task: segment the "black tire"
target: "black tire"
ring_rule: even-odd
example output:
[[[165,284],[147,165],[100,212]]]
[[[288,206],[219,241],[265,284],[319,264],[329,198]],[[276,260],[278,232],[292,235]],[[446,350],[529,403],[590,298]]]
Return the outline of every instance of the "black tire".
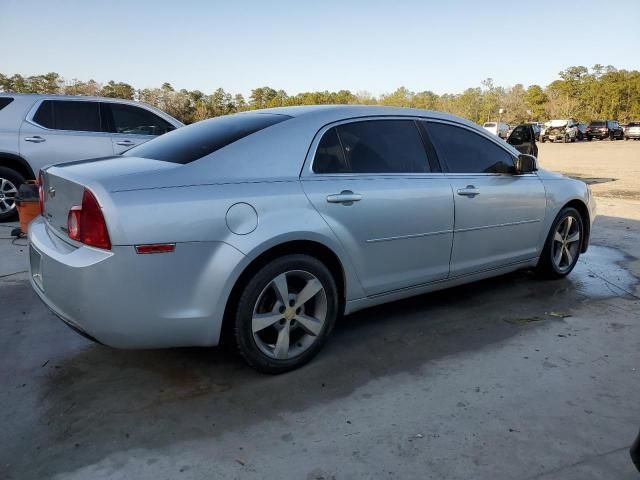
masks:
[[[311,360],[320,351],[330,334],[335,324],[339,309],[338,292],[335,280],[327,267],[320,261],[314,257],[302,254],[292,254],[275,259],[260,269],[247,283],[239,299],[235,315],[235,339],[238,350],[248,364],[253,368],[261,372],[271,374],[279,374],[299,368]],[[261,294],[274,278],[283,273],[295,270],[301,270],[310,273],[319,280],[325,290],[327,301],[327,309],[326,318],[321,330],[313,344],[306,350],[293,358],[277,359],[267,355],[259,348],[255,341],[252,329],[252,319],[255,305]]]
[[[544,279],[557,279],[562,278],[571,273],[577,262],[582,248],[582,242],[584,238],[584,224],[581,214],[574,208],[570,207],[566,207],[560,211],[555,219],[548,234],[544,247],[537,265],[535,268],[535,272],[538,277]],[[580,243],[576,254],[568,269],[562,270],[558,269],[553,259],[553,247],[554,235],[559,224],[565,220],[569,216],[573,216],[578,223],[580,235]]]
[[[587,136],[587,141],[591,142],[592,141],[592,137],[591,136]]]
[[[542,137],[540,141],[541,143],[545,143],[546,142],[546,138],[544,137]]]
[[[19,173],[12,169],[5,167],[0,167],[0,186],[2,183],[2,179],[6,179],[14,185],[16,189],[27,180]],[[0,222],[12,221],[18,217],[17,209],[14,202],[13,208],[6,212],[2,212],[4,205],[0,205]],[[0,195],[3,195],[1,191]]]

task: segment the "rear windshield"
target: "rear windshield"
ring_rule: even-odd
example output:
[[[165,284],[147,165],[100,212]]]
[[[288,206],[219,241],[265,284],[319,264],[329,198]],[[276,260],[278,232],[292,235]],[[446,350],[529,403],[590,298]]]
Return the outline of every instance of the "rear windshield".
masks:
[[[289,115],[271,114],[246,113],[242,114],[225,116],[204,120],[188,126],[180,128],[126,151],[123,155],[152,159],[182,164],[186,164],[197,160],[258,131],[291,118]]]
[[[627,128],[632,127],[640,127],[640,123],[638,122],[632,122],[627,125]]]
[[[607,125],[605,121],[592,121],[590,124],[590,126],[599,127]]]
[[[13,98],[7,97],[0,97],[0,110],[1,110],[8,105],[13,101]]]

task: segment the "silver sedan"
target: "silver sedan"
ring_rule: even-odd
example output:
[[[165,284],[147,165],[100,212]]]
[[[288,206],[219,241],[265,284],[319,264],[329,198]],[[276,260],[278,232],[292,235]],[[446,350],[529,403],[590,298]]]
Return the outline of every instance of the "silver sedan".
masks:
[[[207,120],[174,131],[110,159],[88,160],[56,165],[41,172],[42,215],[29,228],[31,285],[54,313],[76,331],[103,344],[120,348],[137,348],[218,345],[223,332],[232,332],[237,348],[251,366],[275,374],[299,367],[317,354],[340,316],[380,304],[521,269],[534,269],[540,276],[553,279],[567,275],[587,248],[596,206],[586,184],[537,168],[536,160],[464,119],[431,111],[359,106],[310,106],[255,111]]]

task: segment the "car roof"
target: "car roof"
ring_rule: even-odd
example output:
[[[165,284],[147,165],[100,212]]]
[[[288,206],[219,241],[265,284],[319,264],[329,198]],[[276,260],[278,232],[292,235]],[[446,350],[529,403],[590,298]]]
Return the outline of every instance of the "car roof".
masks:
[[[81,100],[100,101],[137,104],[145,103],[132,100],[119,98],[94,96],[74,95],[48,94],[20,93],[0,92],[0,96],[5,97],[30,98],[37,99],[48,99],[71,100]]]
[[[423,117],[427,118],[447,120],[477,127],[477,125],[465,119],[447,113],[428,110],[411,108],[363,105],[353,105],[332,104],[328,105],[316,105],[302,106],[280,107],[249,111],[245,113],[268,113],[286,115],[296,118],[312,120],[316,120],[327,123],[352,118],[375,116],[400,116]]]

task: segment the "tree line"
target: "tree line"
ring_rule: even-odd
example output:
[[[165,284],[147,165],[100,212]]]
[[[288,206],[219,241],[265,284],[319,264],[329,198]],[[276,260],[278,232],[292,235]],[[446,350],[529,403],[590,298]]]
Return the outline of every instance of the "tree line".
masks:
[[[293,95],[267,86],[253,89],[249,98],[219,88],[208,94],[198,90],[177,90],[167,82],[157,88],[136,89],[129,83],[112,81],[104,83],[74,79],[68,81],[55,72],[31,76],[0,74],[0,92],[101,96],[142,101],[157,107],[187,124],[207,118],[243,111],[271,107],[322,104],[356,104],[410,107],[448,112],[478,123],[500,120],[510,123],[532,120],[543,121],[554,118],[574,118],[586,122],[592,119],[611,119],[621,121],[640,120],[640,70],[619,70],[612,66],[604,66],[597,64],[590,69],[583,66],[572,66],[559,73],[559,78],[545,87],[532,85],[525,89],[521,83],[508,87],[495,86],[491,78],[482,81],[480,86],[469,88],[460,93],[439,95],[429,90],[414,92],[402,86],[391,93],[375,96],[365,92],[354,93],[348,90],[303,92]]]

